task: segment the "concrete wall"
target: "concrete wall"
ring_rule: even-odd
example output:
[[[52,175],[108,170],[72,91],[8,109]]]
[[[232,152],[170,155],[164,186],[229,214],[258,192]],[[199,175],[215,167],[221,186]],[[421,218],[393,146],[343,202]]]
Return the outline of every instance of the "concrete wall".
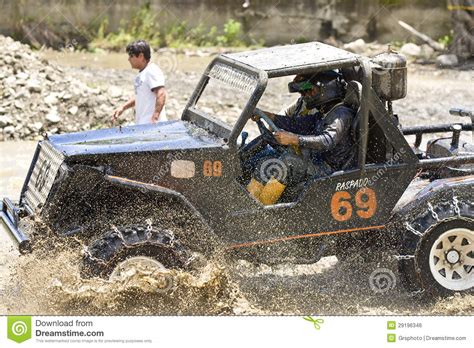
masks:
[[[402,19],[428,35],[437,38],[448,33],[450,28],[450,14],[446,9],[446,0],[361,0],[357,1],[335,0],[250,0],[250,6],[245,10],[242,6],[245,0],[155,0],[150,3],[162,28],[184,20],[193,25],[204,24],[208,26],[215,25],[222,26],[230,17],[239,20],[244,24],[245,31],[255,39],[264,39],[267,44],[287,43],[293,40],[319,40],[327,38],[331,34],[344,41],[348,41],[361,37],[368,39],[377,39],[382,42],[407,39],[407,33],[397,25],[397,20]],[[108,16],[110,24],[109,29],[117,29],[121,20],[127,19],[146,1],[134,0],[64,0],[60,1],[40,0],[7,0],[2,2],[2,8],[0,12],[0,33],[10,35],[23,26],[23,36],[25,30],[38,31],[49,29],[61,36],[71,38],[78,37],[87,38],[98,26],[101,21]]]

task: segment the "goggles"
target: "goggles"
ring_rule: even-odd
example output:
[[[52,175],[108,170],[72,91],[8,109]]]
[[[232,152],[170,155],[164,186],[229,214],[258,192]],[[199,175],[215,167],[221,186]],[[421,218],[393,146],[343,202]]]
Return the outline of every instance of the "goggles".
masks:
[[[311,82],[307,80],[308,81],[294,82],[290,82],[288,85],[288,89],[290,93],[303,92],[305,92],[311,90],[315,85]]]

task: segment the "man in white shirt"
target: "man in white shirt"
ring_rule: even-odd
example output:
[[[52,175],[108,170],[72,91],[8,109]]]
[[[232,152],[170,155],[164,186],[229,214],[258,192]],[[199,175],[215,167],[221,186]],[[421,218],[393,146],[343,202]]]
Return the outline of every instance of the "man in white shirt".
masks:
[[[136,124],[146,124],[167,121],[165,106],[166,97],[165,82],[164,74],[156,64],[150,62],[151,56],[151,52],[150,47],[146,41],[142,40],[138,40],[129,44],[126,49],[129,56],[128,59],[133,69],[138,69],[139,72],[134,81],[135,95],[123,105],[115,110],[112,117],[112,121],[115,121],[125,110],[135,106]]]

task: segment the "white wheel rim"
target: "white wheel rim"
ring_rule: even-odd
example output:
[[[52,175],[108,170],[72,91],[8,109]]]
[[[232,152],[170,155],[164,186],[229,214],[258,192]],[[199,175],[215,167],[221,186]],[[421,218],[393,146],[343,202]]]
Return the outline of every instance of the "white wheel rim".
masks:
[[[154,259],[149,257],[140,256],[136,256],[127,259],[122,262],[116,266],[109,278],[112,281],[120,279],[123,279],[124,272],[130,269],[139,267],[143,271],[152,274],[156,272],[163,273],[169,273],[168,269],[162,264],[158,261]]]
[[[440,235],[431,247],[429,261],[430,271],[437,282],[445,288],[454,291],[461,291],[469,289],[474,286],[474,235],[473,231],[465,228],[456,228],[447,231]]]

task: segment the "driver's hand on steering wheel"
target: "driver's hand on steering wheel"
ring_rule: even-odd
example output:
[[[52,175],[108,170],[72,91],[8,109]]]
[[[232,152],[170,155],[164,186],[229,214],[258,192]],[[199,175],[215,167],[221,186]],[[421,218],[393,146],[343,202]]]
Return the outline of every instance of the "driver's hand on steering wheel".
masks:
[[[272,120],[274,120],[275,114],[269,112],[263,111],[261,112],[263,112]],[[256,121],[260,120],[261,117],[259,115],[253,114],[255,115],[252,115],[251,119],[256,122]]]
[[[274,137],[277,142],[281,145],[299,145],[299,139],[297,135],[293,133],[285,131],[278,131],[274,133]]]

